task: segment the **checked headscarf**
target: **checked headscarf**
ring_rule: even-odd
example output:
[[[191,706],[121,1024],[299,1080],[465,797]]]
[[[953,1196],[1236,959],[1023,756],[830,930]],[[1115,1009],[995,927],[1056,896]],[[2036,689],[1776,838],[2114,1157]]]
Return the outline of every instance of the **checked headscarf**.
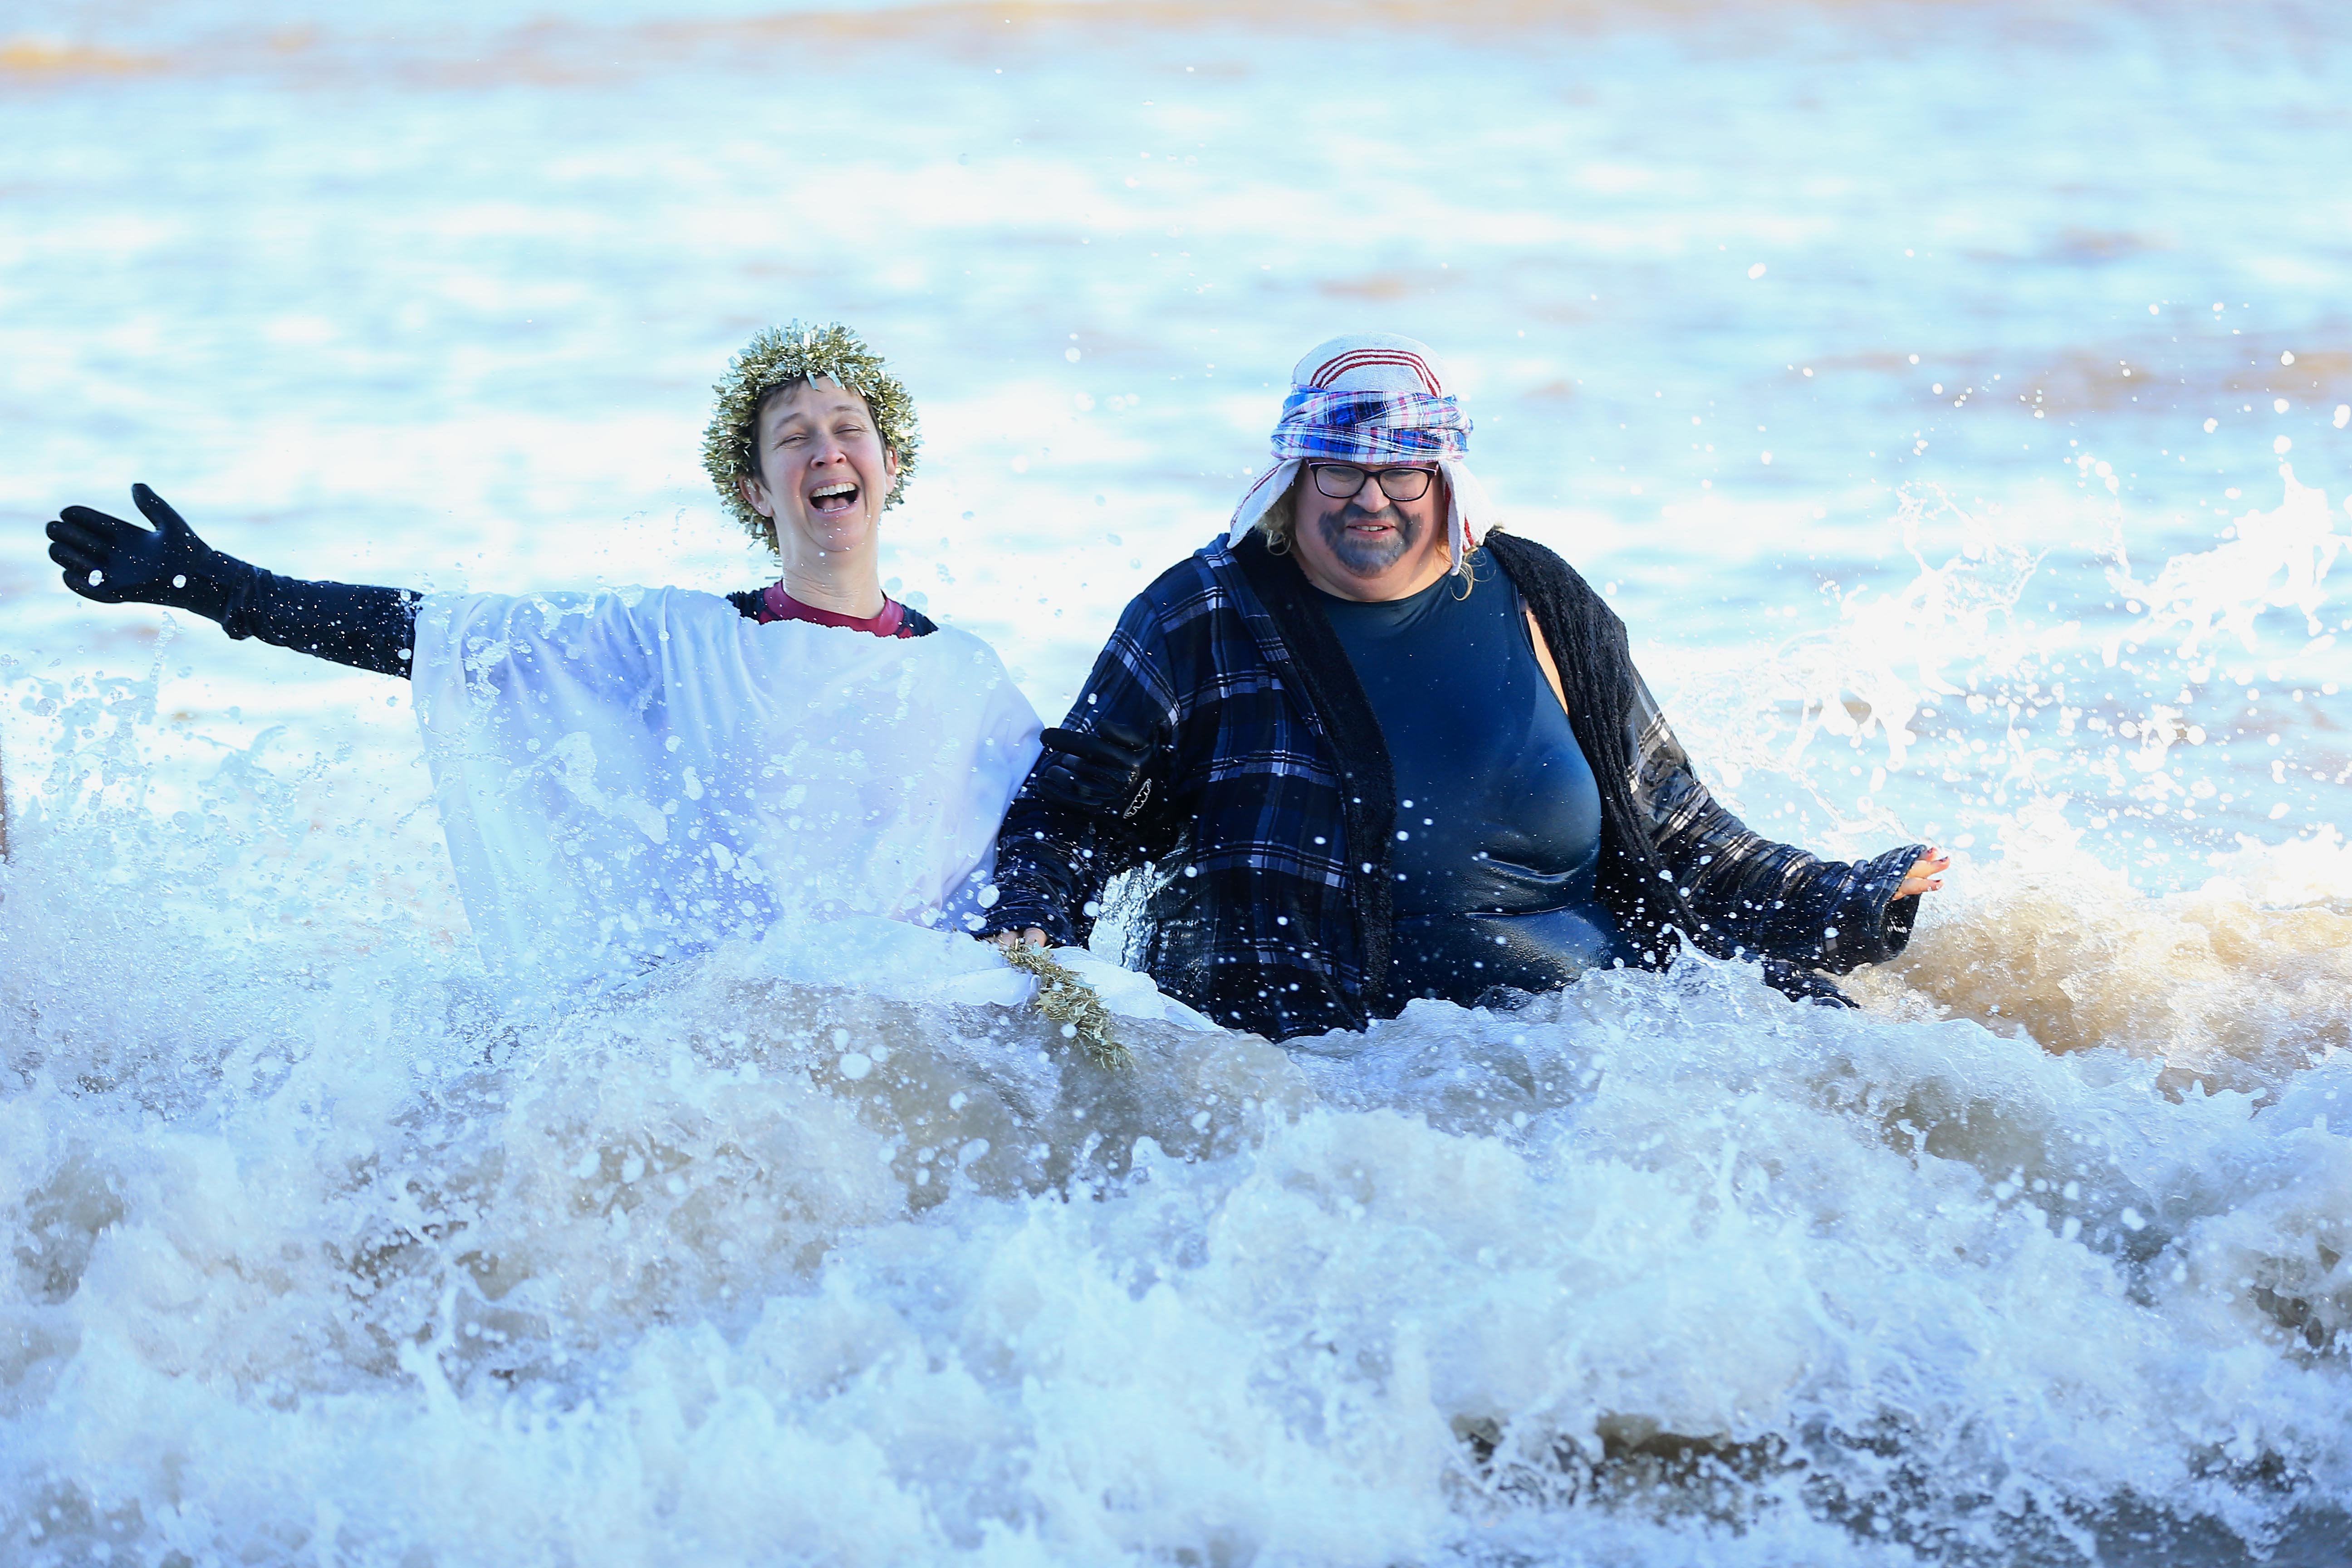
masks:
[[[1293,486],[1307,461],[1349,462],[1371,467],[1436,462],[1447,481],[1449,539],[1457,571],[1493,520],[1490,503],[1465,460],[1472,424],[1425,344],[1393,334],[1360,334],[1333,339],[1310,351],[1293,370],[1293,386],[1271,437],[1275,465],[1253,485],[1233,514],[1228,537],[1237,543]]]

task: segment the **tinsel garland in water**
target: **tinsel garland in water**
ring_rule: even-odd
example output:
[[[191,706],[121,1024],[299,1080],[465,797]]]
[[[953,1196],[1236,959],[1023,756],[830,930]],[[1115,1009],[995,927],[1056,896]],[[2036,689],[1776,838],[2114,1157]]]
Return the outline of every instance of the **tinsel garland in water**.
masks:
[[[1108,1069],[1131,1066],[1130,1052],[1112,1036],[1112,1015],[1094,989],[1041,947],[1015,945],[1004,951],[1007,963],[1034,977],[1037,986],[1035,1005],[1047,1020],[1060,1025],[1064,1037],[1074,1039],[1091,1062]]]

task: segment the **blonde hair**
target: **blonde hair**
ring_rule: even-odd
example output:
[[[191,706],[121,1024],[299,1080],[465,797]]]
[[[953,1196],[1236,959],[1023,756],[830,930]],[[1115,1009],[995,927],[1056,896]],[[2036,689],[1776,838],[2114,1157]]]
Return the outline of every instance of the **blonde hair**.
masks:
[[[1296,525],[1296,500],[1298,485],[1307,478],[1304,465],[1293,481],[1268,507],[1254,525],[1264,534],[1267,552],[1277,555],[1289,553]]]

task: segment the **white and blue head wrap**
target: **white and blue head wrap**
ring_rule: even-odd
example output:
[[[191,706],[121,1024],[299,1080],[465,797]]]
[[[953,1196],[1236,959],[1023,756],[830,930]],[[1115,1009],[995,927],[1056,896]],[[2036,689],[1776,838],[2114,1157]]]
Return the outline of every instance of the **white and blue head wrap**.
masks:
[[[1326,460],[1374,466],[1436,462],[1447,482],[1448,537],[1457,571],[1493,520],[1490,503],[1465,460],[1472,423],[1448,388],[1442,369],[1425,344],[1392,333],[1337,337],[1310,351],[1293,370],[1293,385],[1271,439],[1276,464],[1252,486],[1233,514],[1228,538],[1237,543],[1290,489],[1307,461]]]

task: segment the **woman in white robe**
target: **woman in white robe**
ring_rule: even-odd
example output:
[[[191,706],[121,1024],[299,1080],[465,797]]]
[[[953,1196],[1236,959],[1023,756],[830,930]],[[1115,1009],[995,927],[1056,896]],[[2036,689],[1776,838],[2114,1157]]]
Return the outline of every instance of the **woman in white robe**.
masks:
[[[526,595],[435,595],[281,578],[211,549],[152,489],[132,487],[151,529],[82,507],[66,507],[47,530],[67,586],[92,601],[156,603],[206,615],[228,632],[411,679],[457,883],[494,985],[514,1002],[599,991],[731,936],[803,921],[875,916],[944,929],[978,925],[1001,815],[1037,755],[1039,721],[991,647],[887,597],[877,576],[880,517],[902,495],[919,445],[911,403],[879,359],[845,328],[793,326],[762,333],[732,363],[706,439],[705,462],[730,511],[778,553],[782,575],[769,588],[722,596],[674,588]]]

